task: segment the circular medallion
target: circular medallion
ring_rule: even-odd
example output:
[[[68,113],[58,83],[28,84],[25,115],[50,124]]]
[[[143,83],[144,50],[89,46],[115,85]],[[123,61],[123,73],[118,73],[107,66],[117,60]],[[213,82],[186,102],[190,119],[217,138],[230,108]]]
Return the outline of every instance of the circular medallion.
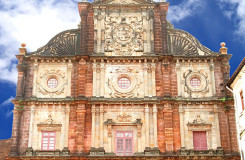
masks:
[[[131,42],[134,37],[134,32],[133,28],[129,25],[125,24],[120,24],[122,25],[117,25],[119,26],[115,27],[113,35],[113,38],[118,41],[125,44]]]

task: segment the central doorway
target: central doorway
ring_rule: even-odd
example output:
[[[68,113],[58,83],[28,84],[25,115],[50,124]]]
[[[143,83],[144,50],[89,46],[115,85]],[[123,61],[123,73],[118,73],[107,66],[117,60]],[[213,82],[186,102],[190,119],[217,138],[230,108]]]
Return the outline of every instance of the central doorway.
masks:
[[[133,154],[133,131],[116,131],[116,155],[119,156],[132,156]]]

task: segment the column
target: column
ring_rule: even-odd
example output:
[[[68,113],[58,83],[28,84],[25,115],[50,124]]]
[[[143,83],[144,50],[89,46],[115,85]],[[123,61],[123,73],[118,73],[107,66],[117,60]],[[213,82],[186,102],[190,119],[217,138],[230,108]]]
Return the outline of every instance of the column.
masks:
[[[96,107],[96,113],[95,118],[96,116],[95,121],[95,133],[96,137],[95,142],[95,147],[98,148],[99,148],[100,144],[100,126],[99,121],[100,121],[99,117],[100,119],[99,114],[99,107]]]
[[[91,111],[92,115],[92,126],[91,141],[91,148],[95,148],[95,113],[96,111],[95,104],[93,104],[92,107]]]
[[[104,23],[105,19],[105,13],[106,15],[105,10],[105,8],[101,8],[101,13],[100,17],[101,21],[100,19],[101,25],[101,49],[100,53],[103,54],[104,54],[104,50],[105,38],[105,21]]]
[[[214,66],[213,59],[211,59],[210,64],[210,68],[211,80],[212,84],[211,82],[212,87],[211,85],[212,91],[212,95],[215,96],[216,95],[215,84],[215,79],[214,70]]]
[[[37,87],[37,83],[36,85],[37,80],[38,68],[38,62],[37,61],[39,60],[35,59],[33,70],[34,70],[33,81],[33,89],[32,93],[35,98],[36,96],[36,92],[37,88],[36,90]]]
[[[148,52],[148,46],[147,42],[149,41],[147,41],[148,35],[147,33],[148,29],[147,13],[146,9],[142,9],[142,13],[143,23],[143,35],[144,49],[144,54],[147,54]]]
[[[96,89],[97,87],[96,93],[96,97],[100,97],[100,89],[101,85],[100,87],[101,81],[101,76],[100,78],[101,71],[99,63],[97,66],[96,73],[97,74],[96,81]]]
[[[217,104],[216,106],[215,104],[214,111],[215,120],[215,124],[216,128],[215,126],[216,130],[216,139],[217,147],[221,147],[220,133],[219,118],[219,114],[218,116],[219,113]]]
[[[149,147],[149,108],[148,104],[145,104],[145,135],[146,137],[145,144],[146,142],[145,147]]]
[[[158,146],[157,131],[157,108],[156,104],[153,104],[153,119],[154,133],[154,148],[157,148]]]
[[[69,62],[67,66],[67,86],[68,84],[67,91],[67,95],[65,96],[70,97],[71,97],[71,78],[72,64],[70,59]]]
[[[181,84],[182,86],[181,82],[181,78],[180,65],[178,58],[176,64],[177,79],[178,95],[180,98],[182,94],[181,91]]]
[[[28,144],[28,148],[31,148],[32,146],[32,140],[33,136],[32,132],[33,134],[34,121],[33,123],[34,119],[35,110],[35,106],[33,103],[30,109],[30,113],[31,113],[30,117],[30,121],[29,134]]]
[[[69,130],[69,122],[70,108],[69,104],[66,104],[65,113],[65,140],[64,147],[67,147],[68,149],[68,142],[69,136],[68,138]]]
[[[112,148],[111,150],[112,146],[112,124],[108,124],[108,151],[109,153],[112,152]]]
[[[100,54],[101,52],[101,13],[100,9],[98,9],[97,16],[97,52],[95,53]]]
[[[150,36],[151,34],[150,41],[150,50],[149,50],[152,54],[154,51],[154,12],[152,8],[149,13],[150,15],[149,16],[150,20],[149,18],[150,32]]]
[[[101,83],[100,87],[101,85],[100,90],[101,88],[100,92],[100,96],[103,97],[104,97],[105,87],[105,64],[103,59],[101,62],[100,69],[101,67]]]
[[[142,151],[142,147],[141,142],[142,144],[141,139],[141,134],[142,136],[141,132],[142,126],[141,120],[140,123],[137,123],[137,134],[138,140],[137,138],[138,146],[138,152],[141,152]]]
[[[13,116],[13,126],[12,131],[11,146],[9,156],[16,156],[20,153],[17,152],[19,152],[18,147],[19,149],[20,133],[21,118],[23,110],[17,110],[16,106],[15,109],[13,111],[14,115]]]
[[[147,76],[148,80],[148,93],[149,97],[152,97],[152,73],[151,66],[148,66],[148,78]]]
[[[104,123],[103,125],[103,115],[104,113],[103,104],[100,105],[100,111],[99,109],[100,113],[100,148],[103,148],[104,147],[103,142],[103,137],[104,139],[103,134],[104,130],[103,127]]]
[[[92,67],[93,67],[93,96],[96,96],[97,87],[96,86],[96,79],[97,79],[96,75],[97,65],[95,60]]]
[[[156,81],[155,74],[156,64],[154,63],[151,64],[152,76],[152,96],[156,96],[156,86],[155,79]]]
[[[181,148],[185,147],[185,134],[184,127],[185,127],[184,124],[185,126],[184,121],[184,110],[182,106],[182,104],[180,104],[179,107],[179,112],[180,122],[180,126],[181,140]]]
[[[145,97],[149,96],[148,93],[148,75],[147,77],[148,67],[147,61],[146,59],[143,65],[144,75],[144,85],[145,91],[144,89],[145,95],[144,93]]]

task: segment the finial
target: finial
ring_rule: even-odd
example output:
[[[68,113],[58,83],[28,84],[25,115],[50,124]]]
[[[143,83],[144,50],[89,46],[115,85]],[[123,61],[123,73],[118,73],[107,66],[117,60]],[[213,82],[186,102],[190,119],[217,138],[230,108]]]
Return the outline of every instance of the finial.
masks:
[[[26,47],[26,44],[25,43],[21,43],[21,47],[24,48]]]
[[[27,51],[25,47],[26,47],[26,44],[25,43],[21,43],[21,48],[19,48],[19,53],[20,55],[24,55],[28,52]]]
[[[225,44],[227,43],[223,42],[219,45],[221,46],[220,51],[221,54],[227,54],[227,52],[228,48],[224,47],[227,45]]]

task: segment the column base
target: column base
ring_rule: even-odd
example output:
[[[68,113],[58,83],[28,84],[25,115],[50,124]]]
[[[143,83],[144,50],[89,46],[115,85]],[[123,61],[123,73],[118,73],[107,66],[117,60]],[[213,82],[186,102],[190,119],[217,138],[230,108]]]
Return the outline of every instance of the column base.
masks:
[[[103,147],[97,148],[91,147],[90,151],[90,155],[96,156],[101,155],[105,155],[105,151]]]
[[[111,152],[106,152],[105,155],[108,156],[115,156],[115,153]]]
[[[32,147],[28,147],[25,153],[27,157],[28,156],[33,156],[33,151]]]
[[[19,154],[15,152],[10,152],[8,156],[18,156]]]
[[[134,156],[144,156],[146,154],[143,152],[136,152],[135,151]]]
[[[158,147],[150,148],[151,147],[146,147],[144,151],[144,154],[147,155],[160,155],[160,151]]]
[[[180,152],[181,155],[188,155],[189,154],[188,150],[184,147],[181,147]]]
[[[62,151],[62,155],[64,156],[68,156],[70,153],[70,151],[68,147],[64,147]]]

